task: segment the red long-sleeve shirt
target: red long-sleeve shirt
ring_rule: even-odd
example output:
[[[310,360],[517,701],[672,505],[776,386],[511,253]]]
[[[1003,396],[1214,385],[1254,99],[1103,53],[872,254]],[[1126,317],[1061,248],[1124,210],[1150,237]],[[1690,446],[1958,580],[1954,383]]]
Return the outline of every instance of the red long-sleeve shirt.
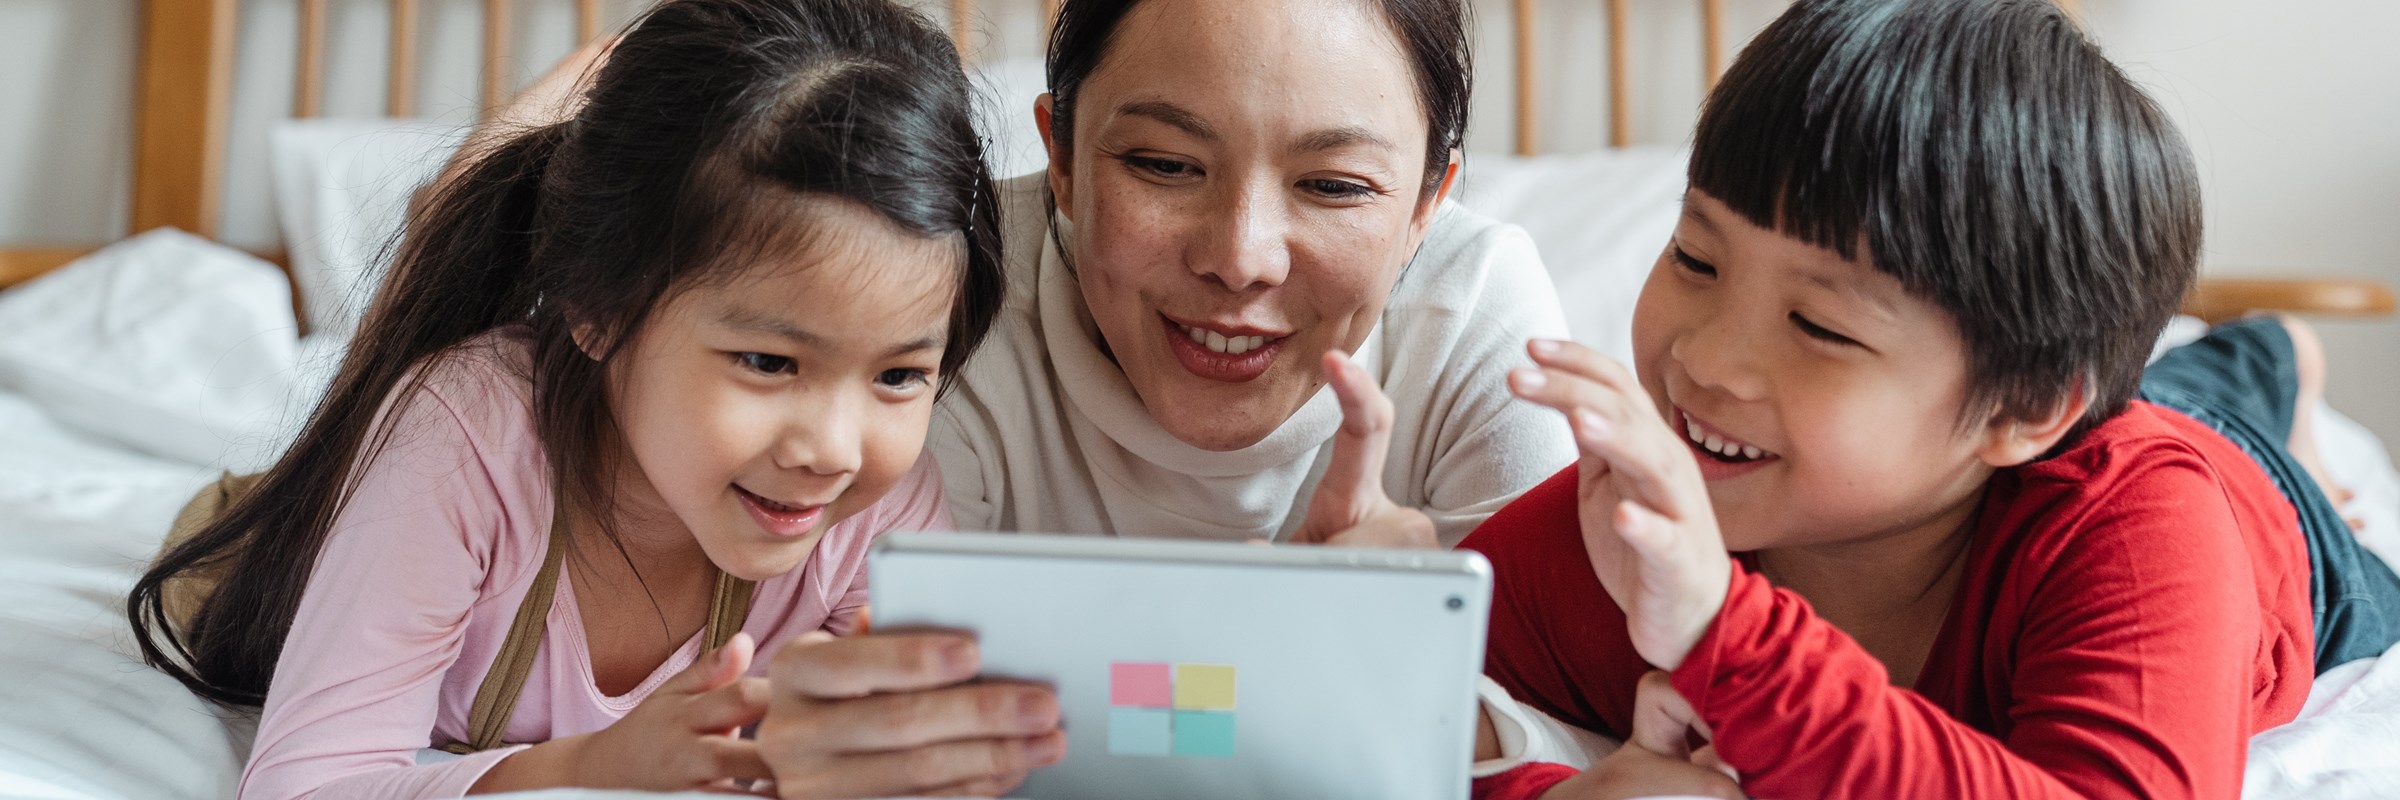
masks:
[[[2259,467],[2234,445],[2190,418],[2138,401],[2055,457],[1997,473],[1987,486],[1958,594],[1914,688],[1892,687],[1881,663],[1792,594],[1738,563],[1722,611],[1671,679],[1714,731],[1718,753],[1761,797],[2237,797],[2249,736],[2296,715],[2313,679],[2309,567],[2293,508]],[[1625,619],[1594,577],[1577,523],[1574,468],[1568,468],[1496,514],[1462,544],[1490,558],[1497,576],[1486,670],[1520,700],[1574,725],[1619,734],[1629,729],[1636,682],[1649,668],[1630,646]],[[1556,781],[1480,782],[1479,795],[1532,795]]]

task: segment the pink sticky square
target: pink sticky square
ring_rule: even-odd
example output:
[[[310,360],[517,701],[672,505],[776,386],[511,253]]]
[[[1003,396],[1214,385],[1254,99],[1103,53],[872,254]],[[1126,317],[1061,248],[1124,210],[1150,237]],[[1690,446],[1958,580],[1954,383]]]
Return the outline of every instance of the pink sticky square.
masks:
[[[1111,666],[1111,705],[1121,706],[1165,708],[1172,706],[1171,664],[1165,663],[1114,662]]]

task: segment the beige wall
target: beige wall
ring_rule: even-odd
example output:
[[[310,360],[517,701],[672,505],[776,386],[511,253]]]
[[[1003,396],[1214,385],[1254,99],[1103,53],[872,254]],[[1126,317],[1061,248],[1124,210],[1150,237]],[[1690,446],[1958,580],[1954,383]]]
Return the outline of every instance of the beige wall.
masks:
[[[2400,3],[2368,0],[2084,0],[2091,26],[2110,53],[2182,123],[2201,161],[2210,205],[2207,262],[2211,273],[2367,275],[2400,285],[2400,94],[2400,64],[2388,55],[2400,30]],[[0,242],[103,240],[123,232],[137,0],[0,0]],[[253,33],[240,58],[226,218],[226,238],[250,244],[274,240],[263,177],[266,121],[288,104],[291,0],[246,0],[241,30]],[[1586,149],[1602,143],[1600,16],[1592,0],[1537,0],[1546,20],[1537,39],[1544,63],[1542,139],[1550,150]],[[1700,94],[1696,4],[1648,0],[1634,4],[1634,134],[1638,141],[1683,142]],[[2400,444],[2400,322],[2324,322],[2336,374],[2330,389],[2336,405]],[[334,114],[371,114],[380,109],[384,28],[377,3],[335,2],[327,108]],[[426,0],[425,35],[444,51],[427,57],[421,103],[434,115],[463,120],[473,107],[473,56],[480,4],[474,0]],[[979,45],[988,56],[1037,53],[1039,0],[986,0]],[[1511,69],[1497,58],[1481,65],[1471,150],[1500,152],[1510,143]],[[518,74],[531,74],[563,50],[570,23],[561,3],[524,0],[518,23]],[[1727,0],[1729,30],[1738,41],[1775,16],[1784,0]],[[1478,0],[1483,53],[1507,53],[1511,3]],[[637,0],[610,0],[620,18]]]

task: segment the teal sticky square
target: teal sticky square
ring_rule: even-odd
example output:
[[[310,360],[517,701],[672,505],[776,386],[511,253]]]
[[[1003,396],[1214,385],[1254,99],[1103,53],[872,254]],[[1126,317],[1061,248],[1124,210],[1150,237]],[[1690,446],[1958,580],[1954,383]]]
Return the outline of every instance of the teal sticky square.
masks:
[[[1230,758],[1235,755],[1235,714],[1230,711],[1173,711],[1173,754],[1179,756]]]
[[[1165,709],[1115,707],[1110,709],[1107,752],[1112,755],[1145,756],[1166,756],[1172,754],[1170,712]]]

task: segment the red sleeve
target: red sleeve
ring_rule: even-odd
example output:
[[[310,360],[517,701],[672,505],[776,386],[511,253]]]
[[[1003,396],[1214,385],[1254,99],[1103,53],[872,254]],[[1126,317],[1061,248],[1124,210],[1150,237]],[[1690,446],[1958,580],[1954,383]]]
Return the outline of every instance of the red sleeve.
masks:
[[[1558,764],[1542,762],[1529,762],[1491,776],[1475,779],[1472,784],[1471,800],[1534,800],[1558,784],[1578,774],[1573,768]]]
[[[2002,585],[1994,618],[2013,617],[2014,638],[1982,656],[1994,683],[1964,690],[1992,693],[1998,736],[1966,725],[1914,691],[1892,687],[1881,664],[1794,595],[1737,566],[1721,615],[1673,675],[1674,684],[1716,731],[1718,751],[1756,795],[1800,797],[2238,797],[2248,736],[2258,618],[2248,557],[2222,487],[2205,464],[2186,455],[2145,461],[2139,478],[2089,496],[2061,487],[2015,497],[1978,535],[2022,529],[2002,555],[1969,570],[2025,570]]]
[[[1569,724],[1621,738],[1630,729],[1632,702],[1640,677],[1652,668],[1632,649],[1625,618],[1599,584],[1581,539],[1576,490],[1577,468],[1570,465],[1495,513],[1459,546],[1484,554],[1494,568],[1494,594],[1487,643],[1486,673],[1510,692],[1511,696]]]

